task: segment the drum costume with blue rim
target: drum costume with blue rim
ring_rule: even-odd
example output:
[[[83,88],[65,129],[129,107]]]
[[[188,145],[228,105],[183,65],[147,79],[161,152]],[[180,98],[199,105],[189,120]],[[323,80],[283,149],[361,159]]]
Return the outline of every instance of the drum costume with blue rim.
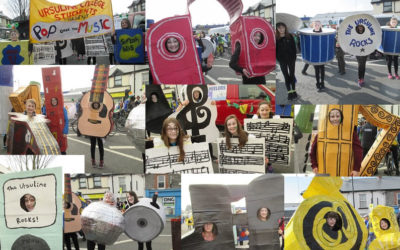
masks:
[[[388,26],[383,26],[385,27],[381,27],[382,31],[382,41],[380,50],[385,54],[390,55],[400,55],[400,28],[391,28]]]
[[[335,38],[336,30],[328,28],[324,28],[322,32],[315,32],[310,28],[300,30],[300,38],[302,58],[306,63],[314,65],[322,65],[327,63],[333,60],[335,53]]]

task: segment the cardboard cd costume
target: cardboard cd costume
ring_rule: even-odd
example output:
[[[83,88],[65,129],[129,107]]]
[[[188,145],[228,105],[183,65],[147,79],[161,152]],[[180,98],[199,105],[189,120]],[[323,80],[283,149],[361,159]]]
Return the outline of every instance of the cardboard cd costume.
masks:
[[[149,63],[155,84],[203,84],[205,83],[198,54],[193,36],[190,13],[185,15],[170,17],[159,21],[151,26],[147,35],[147,48],[149,59]],[[241,46],[241,51],[239,59],[239,66],[247,69],[251,77],[267,75],[275,68],[275,42],[274,31],[271,25],[263,18],[251,16],[241,16],[243,6],[241,0],[217,0],[227,11],[230,17],[230,30],[232,41],[232,51],[235,51],[235,45],[238,41]],[[166,48],[166,43],[169,38],[173,38],[177,39],[179,43],[179,50],[173,53]],[[255,42],[253,37],[256,32],[260,32],[263,38],[260,45]],[[189,6],[196,0],[187,0],[188,11],[189,13]]]
[[[63,98],[60,67],[53,67],[49,68],[42,68],[42,74],[43,80],[45,101],[46,113],[46,117],[50,120],[49,127],[51,132],[56,139],[59,145],[61,152],[65,152],[67,149],[67,138],[63,134],[65,124],[64,115],[64,102]],[[51,100],[55,100],[56,104],[54,106]]]
[[[376,237],[369,246],[369,249],[373,250],[388,249],[400,249],[400,233],[399,226],[397,221],[395,212],[393,207],[390,207],[379,205],[373,209],[369,216],[370,220],[370,223],[372,223],[373,230]],[[388,224],[388,228],[384,230],[381,228],[380,223],[382,219],[386,219],[389,223]]]
[[[354,208],[339,191],[343,181],[340,177],[335,178],[331,177],[314,177],[309,186],[302,196],[305,200],[301,203],[285,228],[285,249],[364,249],[367,241],[368,233],[363,220]],[[334,212],[339,215],[340,220],[336,221],[335,229],[330,228],[327,222],[327,212]]]
[[[367,121],[377,127],[382,128],[382,132],[377,137],[374,143],[361,163],[360,176],[372,176],[394,140],[400,130],[400,118],[388,112],[377,105],[321,105],[319,114],[318,129],[317,155],[318,165],[318,172],[329,174],[332,176],[350,176],[353,169],[353,161],[354,157],[352,148],[354,128],[357,124],[357,119],[359,111],[365,117]],[[341,110],[343,117],[342,122],[337,126],[332,125],[329,120],[329,114],[332,109],[337,109]]]
[[[110,94],[106,91],[108,83],[109,71],[109,65],[96,65],[91,91],[85,94],[80,103],[82,109],[82,113],[78,120],[78,130],[84,135],[98,137],[105,137],[110,133],[113,127],[113,118],[114,102]]]
[[[130,207],[124,214],[125,226],[125,234],[130,238],[136,241],[141,242],[146,242],[150,241],[154,239],[159,235],[160,235],[164,228],[166,223],[166,219],[164,211],[164,207],[160,204],[149,198],[141,198],[139,202]]]
[[[379,22],[373,16],[366,14],[359,14],[346,17],[340,25],[338,33],[338,41],[342,49],[347,53],[357,56],[367,56],[375,51],[381,45],[382,37],[382,31]]]
[[[227,250],[235,249],[235,242],[233,236],[233,225],[239,226],[248,227],[249,231],[249,240],[250,250],[263,249],[279,249],[278,221],[283,215],[283,176],[279,175],[263,175],[256,178],[247,185],[189,185],[195,231],[182,239],[182,250],[206,250],[210,249]],[[202,226],[207,223],[214,223],[218,231],[213,241],[205,241],[202,236]],[[231,203],[241,199],[246,197],[246,205],[247,213],[237,214],[232,214],[232,210]],[[257,218],[257,211],[264,207],[269,208],[271,215],[267,221],[262,221]]]

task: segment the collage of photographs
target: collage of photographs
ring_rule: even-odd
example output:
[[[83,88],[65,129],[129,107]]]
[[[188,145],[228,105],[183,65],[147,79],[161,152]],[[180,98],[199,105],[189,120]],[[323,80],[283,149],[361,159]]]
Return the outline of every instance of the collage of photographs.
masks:
[[[398,58],[400,54],[400,0],[340,0],[334,1],[240,0],[0,0],[0,250],[133,250],[232,250],[236,249],[267,250],[329,249],[400,250],[400,76],[398,70]]]

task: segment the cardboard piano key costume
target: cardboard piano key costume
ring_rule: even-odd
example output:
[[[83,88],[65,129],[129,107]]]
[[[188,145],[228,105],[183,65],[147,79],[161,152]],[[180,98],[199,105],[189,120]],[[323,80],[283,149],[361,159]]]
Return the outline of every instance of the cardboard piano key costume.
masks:
[[[193,36],[190,13],[186,15],[177,16],[166,18],[152,25],[149,30],[147,37],[147,47],[149,58],[149,63],[155,84],[204,84],[204,78],[202,72],[201,65]],[[246,16],[241,16],[243,6],[241,0],[217,0],[227,11],[230,17],[230,31],[232,38],[232,49],[234,52],[237,41],[241,46],[241,51],[239,59],[239,66],[247,69],[250,73],[250,77],[261,76],[268,74],[275,68],[275,41],[274,32],[271,25],[266,21],[260,17]],[[179,45],[178,50],[172,51],[167,48],[167,43],[170,38],[175,38]],[[260,33],[262,38],[260,43],[256,43],[253,38],[256,32]],[[189,12],[189,7],[195,0],[188,0],[187,3]]]
[[[64,115],[64,102],[63,98],[60,67],[52,67],[48,68],[42,68],[42,74],[44,89],[45,102],[46,112],[46,116],[50,121],[49,125],[49,129],[56,139],[59,145],[61,152],[66,152],[67,148],[67,138],[63,134],[65,124]]]
[[[381,45],[382,37],[382,31],[378,21],[372,16],[367,14],[359,14],[346,17],[340,25],[338,33],[338,41],[342,49],[346,52],[353,55],[358,56],[366,56],[370,54],[376,50]]]
[[[234,225],[246,227],[249,229],[249,245],[251,250],[262,249],[279,249],[280,246],[278,233],[278,220],[283,217],[283,206],[284,202],[283,191],[283,176],[279,175],[263,175],[254,179],[247,185],[189,185],[194,225],[194,232],[182,238],[182,250],[204,250],[211,249],[228,250],[235,249],[235,243],[233,229]],[[212,223],[216,229],[217,233],[212,241],[206,241],[202,236],[202,227],[208,223]],[[247,213],[233,214],[231,204],[244,198],[246,199],[246,207]],[[269,209],[270,213],[269,217],[266,221],[262,221],[258,218],[257,213],[259,209],[264,207]]]
[[[367,121],[377,127],[382,128],[382,132],[377,137],[374,143],[361,163],[360,175],[365,176],[372,176],[394,140],[400,130],[400,118],[388,112],[377,105],[321,105],[319,114],[317,150],[318,170],[319,173],[326,173],[332,176],[349,176],[353,170],[354,158],[352,149],[354,128],[357,124],[357,119],[359,111],[365,117]],[[332,125],[329,119],[329,114],[332,109],[337,109],[341,111],[343,115],[342,122],[338,125]]]
[[[78,120],[78,130],[84,135],[98,137],[105,137],[110,133],[113,127],[113,119],[112,119],[114,107],[114,103],[110,94],[106,91],[108,83],[109,73],[109,65],[96,65],[91,91],[84,95],[80,103],[82,109],[82,113]]]
[[[400,233],[399,226],[397,221],[395,212],[393,207],[379,205],[374,207],[372,211],[369,216],[370,220],[370,223],[372,223],[373,231],[376,237],[370,244],[368,249],[374,250],[383,249],[396,249],[400,248]],[[387,226],[385,229],[385,225],[381,225],[383,224],[382,219]]]
[[[62,168],[52,168],[50,169],[36,170],[0,175],[0,184],[3,190],[0,194],[0,235],[1,249],[9,249],[13,250],[24,249],[41,250],[60,249],[60,244],[63,240],[62,232],[63,224],[63,215],[61,198],[62,192]]]
[[[55,155],[60,154],[60,149],[58,144],[56,140],[50,131],[47,125],[49,121],[42,115],[38,114],[31,118],[26,115],[19,113],[11,112],[9,114],[10,120],[10,124],[7,139],[7,152],[10,154],[16,154]]]
[[[285,228],[285,248],[290,249],[364,249],[367,241],[368,231],[362,218],[354,208],[339,191],[343,182],[341,178],[337,177],[314,177],[306,191],[303,194],[304,201],[301,203]],[[336,223],[332,226],[328,225],[327,217],[333,213],[337,215]]]
[[[309,28],[305,29],[300,29],[300,36],[301,50],[303,61],[309,64],[316,65],[322,65],[327,63],[333,60],[335,53],[335,42],[336,30],[328,28],[323,28],[321,32],[313,32],[313,28]]]

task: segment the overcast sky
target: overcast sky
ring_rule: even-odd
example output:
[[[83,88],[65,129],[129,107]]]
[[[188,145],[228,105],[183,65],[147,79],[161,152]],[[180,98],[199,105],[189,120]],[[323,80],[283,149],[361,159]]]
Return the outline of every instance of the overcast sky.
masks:
[[[199,24],[224,24],[229,22],[229,17],[227,12],[217,0],[196,0],[190,7],[190,12],[191,16],[192,26],[195,26]],[[146,0],[146,19],[152,19],[156,22],[164,18],[179,15],[187,14],[187,0]],[[243,6],[243,11],[247,10],[251,6],[261,1],[259,0],[242,0]]]
[[[93,78],[95,67],[94,65],[62,65],[61,68],[61,75],[62,87],[63,91],[67,91],[73,89],[87,87],[91,87],[91,79]],[[20,87],[28,85],[30,81],[35,81],[41,83],[41,91],[43,91],[42,68],[51,67],[58,67],[60,66],[55,66],[21,65],[17,65],[13,67],[14,83],[14,89],[18,89]]]
[[[287,13],[295,15],[299,17],[308,16],[313,18],[316,14],[320,14],[336,12],[362,11],[368,10],[370,11],[373,9],[371,4],[371,0],[338,0],[332,1],[310,0],[277,0],[277,5],[276,9],[277,13]]]

